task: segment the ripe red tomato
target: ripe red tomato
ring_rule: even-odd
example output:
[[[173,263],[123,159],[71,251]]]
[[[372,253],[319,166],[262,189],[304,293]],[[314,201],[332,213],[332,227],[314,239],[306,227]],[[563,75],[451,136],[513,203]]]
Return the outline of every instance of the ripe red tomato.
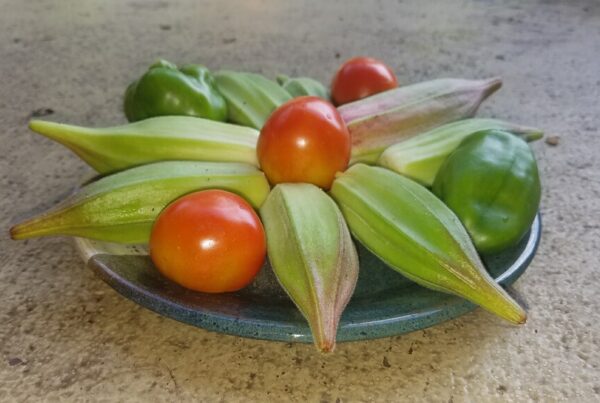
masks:
[[[205,190],[183,196],[165,208],[154,223],[150,240],[150,255],[155,265],[164,276],[185,287],[193,290],[211,293],[227,292],[239,290],[249,284],[260,270],[266,255],[266,239],[261,221],[250,205],[242,198],[232,193],[220,190]]]
[[[292,99],[275,110],[262,128],[257,145],[257,155],[261,167],[271,184],[286,182],[302,182],[311,183],[326,189],[330,187],[336,172],[346,170],[350,158],[351,142],[348,130],[337,109],[330,103],[314,96],[306,96]]]
[[[398,87],[397,79],[390,67],[377,59],[366,57],[355,57],[345,62],[339,69],[333,79],[331,85],[332,99],[336,105],[340,105],[361,99],[377,93]]]

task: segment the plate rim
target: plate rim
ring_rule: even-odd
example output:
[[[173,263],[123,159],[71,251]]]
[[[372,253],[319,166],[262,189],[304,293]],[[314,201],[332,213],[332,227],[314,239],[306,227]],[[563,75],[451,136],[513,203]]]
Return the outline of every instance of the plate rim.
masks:
[[[213,312],[215,311],[193,309],[176,301],[160,296],[119,275],[102,262],[94,258],[95,254],[91,254],[84,238],[74,238],[76,246],[87,265],[95,274],[124,297],[162,316],[196,327],[214,332],[255,339],[284,342],[293,342],[312,343],[310,332],[301,334],[292,331],[297,327],[270,320],[251,320]],[[365,322],[355,323],[341,319],[336,340],[341,342],[365,340],[389,337],[427,328],[463,315],[475,309],[477,306],[458,297],[450,296],[447,303],[433,306],[421,312],[412,312],[409,317],[416,320],[407,320],[408,314]],[[510,285],[522,275],[534,258],[541,239],[541,215],[538,211],[530,229],[529,237],[523,250],[507,270],[494,279],[503,286]]]

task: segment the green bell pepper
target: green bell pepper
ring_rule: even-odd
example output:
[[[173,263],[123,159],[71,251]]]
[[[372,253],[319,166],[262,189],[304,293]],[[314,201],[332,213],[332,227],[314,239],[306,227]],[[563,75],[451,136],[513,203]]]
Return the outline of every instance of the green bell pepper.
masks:
[[[485,254],[497,252],[514,245],[527,233],[536,215],[539,205],[541,193],[540,181],[535,158],[526,142],[506,132],[495,130],[489,130],[476,133],[464,140],[442,165],[433,185],[433,192],[454,211],[469,233],[478,251]]]
[[[178,69],[174,64],[164,60],[160,60],[149,67],[148,71],[137,80],[131,83],[126,90],[124,102],[124,109],[127,119],[131,122],[157,116],[176,115],[194,116],[217,121],[225,121],[227,117],[227,106],[225,100],[216,88],[212,74],[208,69],[200,65],[186,65]]]

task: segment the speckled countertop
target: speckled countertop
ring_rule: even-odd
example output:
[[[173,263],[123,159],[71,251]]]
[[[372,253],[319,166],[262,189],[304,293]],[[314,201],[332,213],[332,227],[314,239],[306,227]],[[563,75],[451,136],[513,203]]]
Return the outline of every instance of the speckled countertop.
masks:
[[[363,401],[598,401],[600,397],[600,158],[599,108],[600,94],[600,4],[595,1],[516,1],[378,2],[182,1],[175,4],[155,0],[97,1],[0,0],[0,229],[0,401],[291,401],[340,402]],[[430,329],[403,336],[339,345],[334,355],[320,356],[312,346],[249,340],[207,332],[159,316],[121,297],[85,268],[69,238],[54,238],[17,242],[9,241],[5,232],[14,220],[59,201],[89,169],[66,149],[30,133],[25,126],[32,115],[45,115],[52,120],[99,126],[124,122],[120,102],[125,85],[158,56],[177,62],[201,62],[213,68],[226,67],[262,72],[271,76],[281,72],[313,76],[327,82],[342,59],[362,53],[386,59],[404,83],[444,76],[476,77],[503,76],[505,87],[481,109],[482,114],[543,127],[558,140],[558,145],[535,143],[544,186],[542,205],[544,229],[541,247],[532,265],[511,291],[529,307],[530,320],[524,327],[514,328],[480,311]]]

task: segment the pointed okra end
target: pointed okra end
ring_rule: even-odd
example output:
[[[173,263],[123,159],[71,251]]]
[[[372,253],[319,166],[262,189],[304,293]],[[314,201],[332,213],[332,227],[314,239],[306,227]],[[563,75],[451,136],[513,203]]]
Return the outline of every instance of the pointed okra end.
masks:
[[[335,337],[335,336],[331,338],[326,339],[328,340],[317,341],[315,344],[316,348],[322,353],[325,354],[332,353],[335,349],[336,344]]]
[[[71,148],[78,146],[83,140],[84,136],[88,135],[94,131],[94,129],[49,121],[34,119],[29,121],[28,128],[34,132],[57,142]]]
[[[23,227],[23,223],[22,223],[12,226],[9,230],[9,235],[11,239],[16,240],[21,240],[29,238],[26,231],[25,231]]]
[[[358,256],[347,227],[341,213],[331,198],[315,185],[299,184],[279,184],[272,191],[260,210],[267,237],[269,259],[275,275],[283,288],[309,323],[316,348],[322,352],[332,352],[335,347],[337,330],[341,315],[353,292],[358,276]]]
[[[52,210],[39,215],[16,224],[10,228],[9,233],[12,240],[21,240],[50,235],[57,233],[56,230],[59,224]]]
[[[490,301],[479,303],[479,305],[488,311],[513,324],[518,325],[524,324],[527,319],[527,313],[520,305],[504,292],[505,295],[494,301]],[[479,298],[473,298],[472,300],[476,303]]]
[[[476,292],[472,293],[466,293],[464,297],[477,304],[489,312],[513,324],[518,325],[524,324],[527,319],[527,313],[508,293],[489,276],[484,275],[480,284]]]
[[[61,144],[65,144],[63,126],[67,126],[62,124],[54,122],[35,119],[30,120],[28,126],[30,130],[34,132],[57,142]]]
[[[527,142],[533,142],[541,139],[545,136],[543,131],[539,129],[526,127],[520,136],[522,138]]]
[[[501,78],[499,77],[494,77],[489,79],[483,80],[483,85],[484,89],[483,90],[482,99],[485,99],[501,88],[503,83]]]
[[[116,170],[127,167],[127,164],[115,163],[110,153],[120,148],[114,144],[109,152],[99,139],[97,135],[105,131],[115,130],[116,128],[97,129],[42,120],[31,120],[28,127],[34,132],[52,140],[66,147],[72,151],[92,167],[99,173],[104,174],[112,173]]]
[[[16,224],[9,229],[9,235],[11,239],[16,240],[22,240],[27,238],[27,237],[23,230],[22,225],[23,224]]]

